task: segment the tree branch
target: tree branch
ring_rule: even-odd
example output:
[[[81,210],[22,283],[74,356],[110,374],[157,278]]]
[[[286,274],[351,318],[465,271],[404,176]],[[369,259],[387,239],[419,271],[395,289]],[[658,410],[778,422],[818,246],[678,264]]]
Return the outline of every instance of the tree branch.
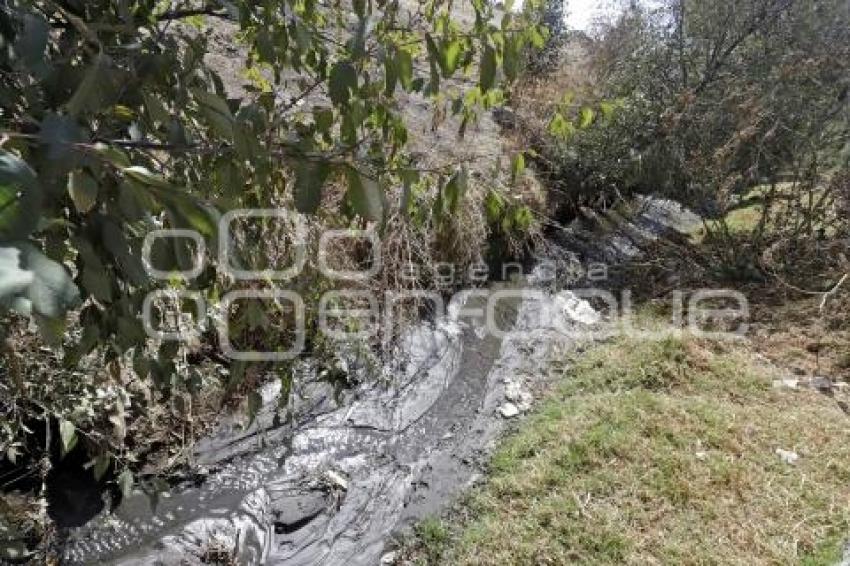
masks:
[[[209,5],[201,8],[193,8],[176,10],[172,10],[164,13],[157,17],[157,21],[165,21],[178,20],[196,16],[210,16],[220,18],[229,19],[229,15],[227,11],[222,9],[220,6]]]
[[[823,294],[819,307],[819,310],[822,314],[825,309],[829,300],[836,295],[841,288],[850,277],[850,274],[845,274],[835,286],[829,291]]]

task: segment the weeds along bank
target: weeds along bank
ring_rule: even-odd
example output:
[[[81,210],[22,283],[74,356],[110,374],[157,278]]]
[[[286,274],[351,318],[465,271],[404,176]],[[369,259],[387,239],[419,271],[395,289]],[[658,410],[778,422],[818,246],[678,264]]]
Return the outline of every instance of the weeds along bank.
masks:
[[[306,260],[285,284],[304,304],[304,354],[326,360],[328,378],[343,383],[349,378],[336,359],[340,347],[317,330],[321,301],[334,291],[444,292],[482,280],[505,255],[520,254],[543,229],[636,193],[661,192],[703,212],[710,251],[698,260],[716,263],[733,276],[800,276],[789,284],[820,292],[833,273],[816,282],[793,263],[845,238],[847,106],[847,13],[845,4],[754,0],[744,3],[672,3],[650,12],[635,6],[593,40],[562,45],[564,63],[537,68],[536,79],[521,72],[540,47],[558,53],[535,26],[537,11],[505,14],[487,3],[374,6],[364,2],[326,6],[308,2],[216,2],[186,9],[141,1],[122,4],[11,2],[1,8],[4,131],[0,159],[0,298],[3,308],[2,423],[0,431],[5,486],[39,492],[52,462],[57,478],[65,461],[81,466],[98,494],[106,481],[117,493],[130,487],[140,473],[164,473],[187,463],[190,445],[221,409],[243,405],[250,420],[260,404],[257,387],[270,368],[228,358],[227,350],[280,353],[297,338],[298,306],[264,294],[274,269]],[[148,303],[154,328],[191,329],[194,310],[253,293],[257,299],[207,311],[208,324],[185,343],[151,341],[141,316],[150,293],[164,290],[163,303]],[[39,539],[47,518],[43,505],[15,505],[15,541]],[[753,203],[755,222],[742,234],[726,213]],[[503,138],[489,113],[504,101],[516,110],[496,113],[513,134]],[[366,271],[382,267],[367,280],[350,281],[328,271]],[[291,367],[283,361],[271,367],[287,392]],[[547,194],[527,175],[526,161],[543,173]],[[348,334],[364,329],[362,319],[341,320]],[[356,339],[365,355],[383,336]],[[334,229],[358,230],[327,241],[321,237]],[[841,269],[847,259],[828,255],[830,270]],[[215,326],[229,320],[226,344]],[[402,311],[415,319],[414,299]],[[280,209],[305,216],[265,214]],[[379,257],[370,234],[381,237]]]
[[[397,552],[397,564],[611,563],[640,565],[649,562],[751,564],[792,563],[834,565],[846,559],[848,516],[846,425],[846,387],[827,395],[802,385],[788,388],[786,370],[756,359],[747,343],[710,340],[678,334],[662,340],[627,336],[565,359],[551,370],[556,386],[528,420],[496,450],[487,481],[472,491],[455,513],[444,520],[433,518],[420,524],[413,538]],[[666,321],[644,313],[640,326],[663,331]]]

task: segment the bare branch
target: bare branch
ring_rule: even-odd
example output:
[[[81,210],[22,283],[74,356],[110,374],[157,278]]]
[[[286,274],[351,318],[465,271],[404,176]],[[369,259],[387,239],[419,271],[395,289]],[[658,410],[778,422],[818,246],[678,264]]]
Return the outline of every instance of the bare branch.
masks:
[[[844,275],[834,287],[829,291],[823,294],[820,304],[819,309],[822,314],[828,302],[831,298],[835,296],[848,279],[850,279],[850,273]]]
[[[229,15],[227,11],[222,9],[220,6],[209,5],[201,8],[193,8],[167,11],[157,17],[157,21],[165,21],[178,20],[198,16],[210,16],[220,18],[229,19]]]

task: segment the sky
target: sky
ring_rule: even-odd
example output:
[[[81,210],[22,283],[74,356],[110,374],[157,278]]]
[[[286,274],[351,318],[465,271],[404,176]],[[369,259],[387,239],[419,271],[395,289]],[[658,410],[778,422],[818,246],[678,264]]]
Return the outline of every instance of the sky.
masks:
[[[593,20],[593,19],[610,11],[610,2],[603,0],[566,0],[566,20],[568,29],[584,30],[588,30]]]

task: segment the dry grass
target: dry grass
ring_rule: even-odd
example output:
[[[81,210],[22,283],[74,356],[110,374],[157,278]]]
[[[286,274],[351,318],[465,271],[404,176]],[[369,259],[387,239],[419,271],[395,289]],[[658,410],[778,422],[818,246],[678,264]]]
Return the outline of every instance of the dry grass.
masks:
[[[798,295],[792,300],[776,303],[755,303],[754,322],[751,335],[756,349],[772,361],[800,375],[823,376],[845,381],[850,380],[850,299],[845,295],[836,298],[822,314],[819,309],[820,298],[816,296],[802,297]]]
[[[542,75],[526,75],[515,85],[511,96],[514,109],[521,120],[524,128],[540,131],[545,131],[552,116],[567,95],[577,104],[591,97],[595,81],[587,46],[580,39],[567,42],[562,48],[558,67]]]
[[[485,486],[473,494],[458,526],[440,543],[414,553],[412,561],[446,564],[832,564],[838,560],[850,526],[850,447],[845,440],[850,421],[832,399],[814,392],[781,390],[771,387],[777,370],[752,363],[753,354],[742,345],[729,345],[686,338],[657,341],[626,339],[592,350],[564,372],[564,383],[516,435],[508,439],[493,458],[493,475]],[[800,454],[796,466],[785,463],[775,453],[779,448]]]

